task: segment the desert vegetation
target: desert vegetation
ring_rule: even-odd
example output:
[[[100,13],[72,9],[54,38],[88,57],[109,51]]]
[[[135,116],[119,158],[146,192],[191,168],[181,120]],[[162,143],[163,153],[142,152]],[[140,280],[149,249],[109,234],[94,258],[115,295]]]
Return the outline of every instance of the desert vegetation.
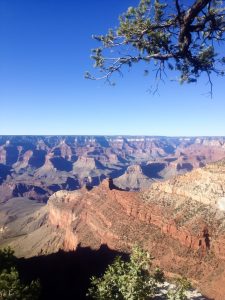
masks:
[[[12,249],[8,248],[3,248],[5,249],[0,249],[0,300],[38,300],[40,293],[40,285],[39,280],[33,281],[29,284],[25,284],[21,281],[19,272],[16,267],[16,258]]]
[[[167,72],[172,71],[175,73],[173,78],[181,83],[190,83],[197,82],[200,76],[206,74],[210,87],[210,91],[211,97],[213,85],[211,77],[213,73],[219,76],[224,76],[224,66],[225,58],[223,52],[219,53],[218,48],[224,41],[224,34],[225,28],[224,13],[225,9],[223,1],[203,0],[190,1],[190,2],[179,0],[169,2],[156,0],[140,0],[138,7],[129,7],[125,13],[119,19],[119,24],[116,29],[109,29],[108,33],[104,35],[93,35],[94,39],[100,42],[100,46],[92,50],[92,57],[95,63],[94,66],[100,70],[100,75],[95,76],[87,72],[85,78],[94,79],[105,79],[111,83],[111,78],[114,73],[122,74],[124,66],[132,67],[135,63],[146,62],[145,74],[151,73],[155,74],[156,82],[156,86],[154,92],[158,89],[159,82],[167,77]]]
[[[112,264],[108,266],[103,276],[99,278],[94,276],[91,279],[91,286],[88,294],[92,299],[101,300],[109,299],[110,300],[118,299],[123,300],[139,300],[156,299],[156,297],[160,297],[160,299],[177,300],[187,300],[186,292],[191,288],[190,282],[185,278],[178,278],[176,281],[176,285],[173,289],[169,288],[166,292],[162,292],[163,283],[165,282],[165,277],[163,271],[157,267],[152,269],[152,263],[153,257],[148,252],[137,246],[135,246],[132,250],[129,261],[125,261],[119,255]]]

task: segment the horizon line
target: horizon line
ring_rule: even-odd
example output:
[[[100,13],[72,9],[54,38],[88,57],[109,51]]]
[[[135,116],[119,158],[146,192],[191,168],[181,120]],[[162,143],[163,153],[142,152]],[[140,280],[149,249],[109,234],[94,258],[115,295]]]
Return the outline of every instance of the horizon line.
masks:
[[[133,134],[0,134],[0,137],[36,137],[34,136],[41,137],[51,137],[53,136],[58,137],[84,137],[82,136],[89,137],[159,137],[164,138],[162,137],[171,138],[225,138],[225,135],[157,135]]]

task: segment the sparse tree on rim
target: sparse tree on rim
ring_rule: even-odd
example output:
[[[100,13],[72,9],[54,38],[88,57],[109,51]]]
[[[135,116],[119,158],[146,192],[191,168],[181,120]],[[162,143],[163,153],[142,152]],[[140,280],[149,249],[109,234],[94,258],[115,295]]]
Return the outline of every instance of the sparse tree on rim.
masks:
[[[130,67],[134,64],[142,61],[146,62],[147,67],[144,73],[153,72],[157,81],[163,80],[164,76],[168,70],[174,71],[178,81],[181,83],[189,83],[196,82],[203,73],[207,75],[210,86],[210,91],[211,97],[213,84],[211,78],[212,73],[222,77],[224,74],[225,54],[219,51],[219,46],[224,43],[225,21],[225,5],[224,1],[214,0],[195,0],[190,1],[178,0],[167,1],[153,0],[141,0],[137,7],[129,7],[127,11],[119,19],[119,26],[115,29],[110,29],[106,35],[94,35],[93,38],[100,42],[100,47],[96,48],[92,50],[92,57],[95,62],[95,67],[99,69],[101,75],[95,76],[88,72],[84,75],[90,79],[105,79],[112,83],[111,78],[114,73],[121,73],[124,66]]]

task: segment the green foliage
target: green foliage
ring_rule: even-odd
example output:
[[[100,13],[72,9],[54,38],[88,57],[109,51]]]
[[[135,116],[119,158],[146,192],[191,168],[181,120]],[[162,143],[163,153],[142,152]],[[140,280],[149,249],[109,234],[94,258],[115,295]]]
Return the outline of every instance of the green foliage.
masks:
[[[109,265],[104,274],[101,278],[93,277],[91,279],[91,287],[89,290],[89,295],[94,299],[102,300],[119,299],[139,300],[150,299],[155,295],[157,288],[157,282],[161,282],[164,281],[164,276],[162,271],[158,267],[155,271],[150,272],[152,257],[145,251],[138,247],[134,247],[130,257],[130,261],[126,262],[121,257],[117,257],[112,265]]]
[[[164,283],[165,279],[163,271],[158,268],[152,270],[152,258],[149,253],[137,246],[135,246],[132,251],[129,261],[124,261],[119,255],[112,264],[108,266],[103,276],[99,278],[94,276],[91,279],[91,286],[87,295],[96,300],[145,300],[154,299],[159,289],[160,284]],[[187,300],[186,292],[192,287],[190,283],[186,278],[183,277],[176,279],[175,288],[169,290],[166,296],[168,300]]]
[[[35,300],[39,299],[40,287],[40,285],[38,281],[32,281],[30,285],[25,285],[21,283],[18,272],[15,267],[12,267],[9,271],[5,270],[3,270],[0,274],[0,299],[3,300]]]
[[[131,66],[135,63],[142,61],[146,62],[153,72],[155,72],[156,79],[161,79],[165,71],[172,70],[178,77],[178,81],[190,83],[196,82],[202,73],[206,73],[211,84],[210,77],[212,73],[223,76],[224,72],[223,68],[224,62],[224,53],[217,53],[218,46],[225,41],[225,6],[224,1],[206,0],[198,0],[192,1],[192,5],[187,6],[187,1],[181,0],[175,0],[171,5],[167,5],[167,1],[153,0],[141,0],[137,7],[129,7],[127,11],[119,19],[119,26],[114,30],[110,29],[106,35],[92,36],[102,44],[97,49],[93,49],[92,58],[95,62],[94,67],[99,68],[101,75],[100,77],[92,76],[88,71],[84,77],[91,79],[100,79],[104,78],[110,80],[112,74],[116,72],[120,72],[123,66]]]
[[[187,279],[188,278],[183,277],[182,278],[178,278],[176,281],[176,288],[174,290],[170,290],[168,293],[167,298],[168,296],[168,300],[187,300],[186,292],[191,288],[191,284],[190,283]]]
[[[9,247],[7,248],[0,249],[0,272],[4,270],[8,270],[15,265],[15,261],[16,259],[14,255],[14,251]]]
[[[40,285],[39,281],[33,281],[28,285],[23,284],[19,278],[19,274],[15,266],[16,258],[13,251],[9,248],[0,249],[0,300],[35,300],[39,299],[40,291]]]

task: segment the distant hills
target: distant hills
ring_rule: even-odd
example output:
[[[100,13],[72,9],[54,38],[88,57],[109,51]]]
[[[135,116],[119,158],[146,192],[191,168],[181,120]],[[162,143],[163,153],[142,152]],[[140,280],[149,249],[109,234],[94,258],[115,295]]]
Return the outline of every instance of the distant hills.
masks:
[[[2,202],[13,197],[25,197],[45,202],[51,194],[59,190],[75,190],[85,186],[92,187],[97,185],[105,178],[113,178],[118,186],[126,190],[140,190],[148,188],[153,181],[160,181],[189,171],[225,157],[225,137],[162,137],[140,136],[0,136],[0,201]]]

